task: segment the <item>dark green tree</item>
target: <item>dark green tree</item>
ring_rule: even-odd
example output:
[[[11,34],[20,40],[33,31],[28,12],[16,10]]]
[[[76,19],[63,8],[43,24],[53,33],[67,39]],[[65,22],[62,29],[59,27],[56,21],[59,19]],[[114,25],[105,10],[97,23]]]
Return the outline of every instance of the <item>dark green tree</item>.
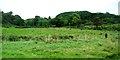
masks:
[[[32,22],[33,24],[33,26],[37,26],[38,24],[38,20],[40,20],[40,16],[35,16],[35,17]]]
[[[12,23],[18,26],[23,26],[24,25],[24,21],[19,15],[15,15],[13,21],[15,23]]]
[[[96,27],[93,29],[100,29],[100,27],[103,23],[103,20],[99,17],[95,17],[94,22],[93,20],[93,25]]]

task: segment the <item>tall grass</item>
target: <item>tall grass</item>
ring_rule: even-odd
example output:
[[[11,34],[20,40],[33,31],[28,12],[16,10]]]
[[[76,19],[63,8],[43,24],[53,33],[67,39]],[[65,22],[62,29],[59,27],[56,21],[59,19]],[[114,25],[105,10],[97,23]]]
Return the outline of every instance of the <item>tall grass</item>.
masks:
[[[113,58],[117,57],[118,59],[118,31],[113,31],[95,30],[82,30],[78,29],[62,28],[3,28],[3,33],[2,31],[3,37],[2,36],[3,42],[3,57],[6,58],[40,58]],[[108,37],[106,39],[105,36],[106,32],[108,35]]]

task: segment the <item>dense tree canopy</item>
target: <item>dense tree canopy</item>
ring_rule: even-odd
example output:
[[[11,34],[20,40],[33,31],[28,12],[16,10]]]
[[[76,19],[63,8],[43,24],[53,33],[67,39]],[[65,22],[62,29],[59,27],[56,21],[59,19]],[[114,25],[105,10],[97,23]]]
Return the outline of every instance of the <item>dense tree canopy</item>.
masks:
[[[13,12],[11,11],[6,13],[2,12],[2,21],[3,27],[7,27],[5,26],[9,27],[12,26],[17,27],[15,26],[20,27],[20,26],[25,27],[65,27],[70,26],[68,27],[73,26],[81,27],[80,26],[92,25],[96,27],[98,27],[104,24],[119,24],[120,22],[120,16],[108,13],[109,12],[103,13],[98,12],[100,13],[92,13],[88,11],[77,11],[65,12],[58,14],[55,18],[51,18],[50,15],[48,18],[44,17],[45,18],[38,16],[33,17],[35,18],[31,18],[24,20],[18,15],[13,15]]]
[[[12,16],[13,12],[10,12],[6,13],[2,12],[2,22],[3,26],[8,26],[6,25],[11,26],[16,26],[14,25],[19,26],[23,26],[24,24],[24,20],[18,15],[13,15]]]

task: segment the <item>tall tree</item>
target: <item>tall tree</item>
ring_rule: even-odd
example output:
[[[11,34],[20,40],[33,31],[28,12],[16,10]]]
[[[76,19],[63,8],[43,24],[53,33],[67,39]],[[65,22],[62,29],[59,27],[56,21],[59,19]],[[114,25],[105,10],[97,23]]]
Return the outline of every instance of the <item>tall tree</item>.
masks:
[[[14,20],[13,21],[15,25],[19,26],[23,26],[24,25],[24,21],[19,15],[15,15],[14,18]]]
[[[99,29],[99,25],[100,27],[103,23],[103,20],[99,17],[95,17],[94,21],[93,22],[94,27],[95,25],[95,29]]]
[[[37,26],[38,22],[39,19],[40,21],[40,16],[35,16],[35,18],[33,20],[33,26]]]

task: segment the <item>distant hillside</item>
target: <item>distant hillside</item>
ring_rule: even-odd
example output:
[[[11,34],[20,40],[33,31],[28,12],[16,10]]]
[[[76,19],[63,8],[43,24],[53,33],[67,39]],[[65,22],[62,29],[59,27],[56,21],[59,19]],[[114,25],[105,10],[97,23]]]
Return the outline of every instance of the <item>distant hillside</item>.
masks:
[[[102,21],[103,21],[104,24],[115,24],[120,23],[120,16],[108,13],[109,12],[103,13],[93,13],[86,11],[75,11],[71,12],[66,12],[58,14],[55,18],[55,20],[60,21],[64,20],[68,20],[70,23],[71,20],[78,19],[80,23],[81,20],[81,24],[90,24],[90,22],[94,22],[96,18],[98,18]],[[71,24],[72,24],[72,23],[71,22]],[[61,24],[61,26],[62,26],[62,25]]]
[[[3,27],[12,27],[10,26],[15,27],[75,27],[79,28],[79,27],[88,25],[91,26],[91,25],[95,27],[93,28],[97,28],[103,25],[104,24],[120,24],[120,16],[108,13],[109,12],[103,13],[99,13],[101,12],[97,13],[92,13],[88,11],[77,11],[65,12],[58,14],[55,18],[51,18],[50,15],[48,18],[44,17],[45,18],[38,16],[33,17],[35,18],[30,18],[25,20],[23,19],[18,15],[13,15],[13,14],[12,10],[11,12],[7,12],[7,13],[2,12],[2,21]]]

